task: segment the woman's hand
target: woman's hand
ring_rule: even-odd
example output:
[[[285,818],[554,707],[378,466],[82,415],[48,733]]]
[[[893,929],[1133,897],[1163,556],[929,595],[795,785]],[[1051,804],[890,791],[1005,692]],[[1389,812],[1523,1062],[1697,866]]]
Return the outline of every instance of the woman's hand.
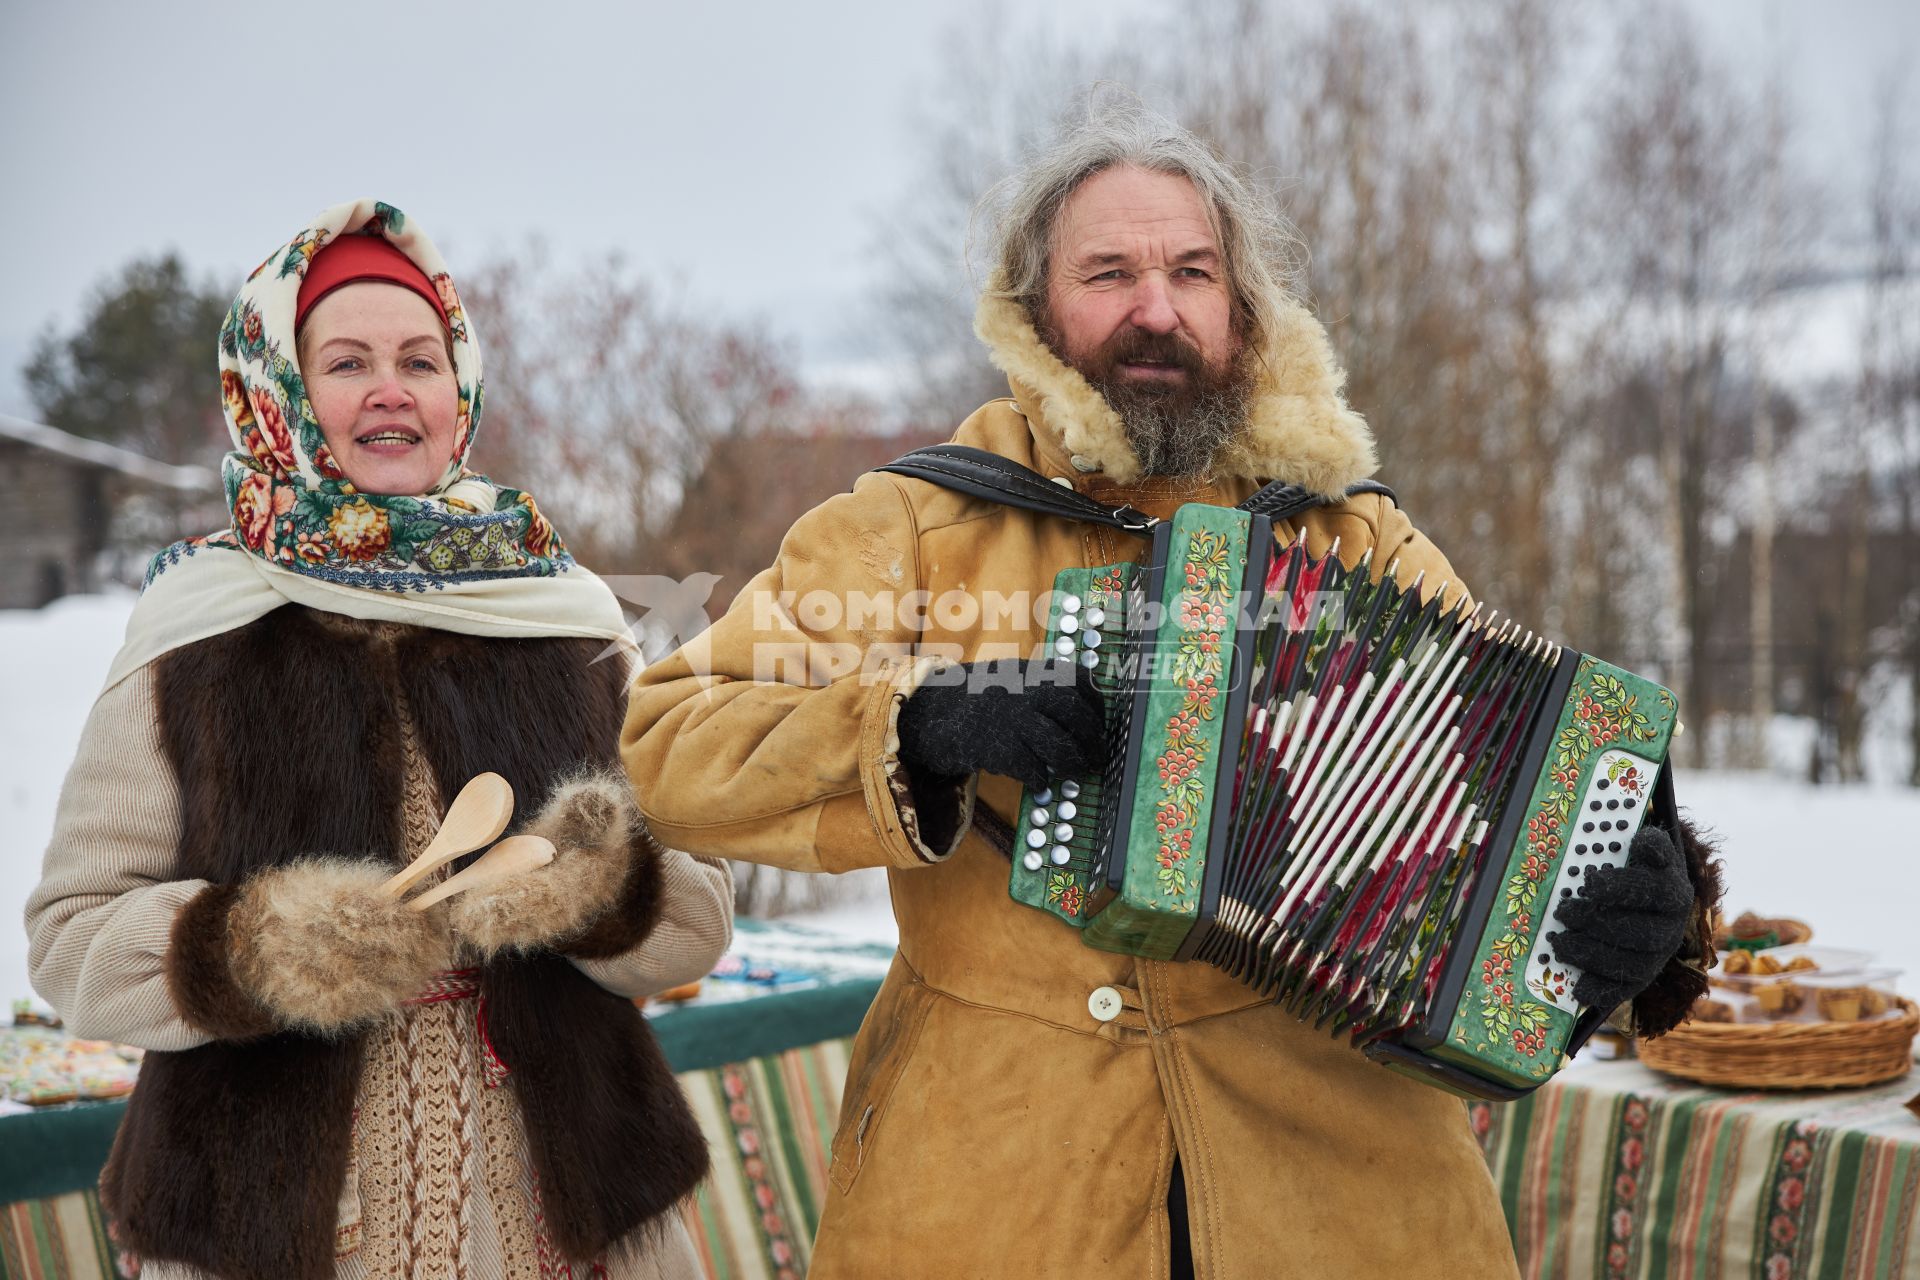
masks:
[[[556,846],[553,862],[494,887],[456,895],[449,904],[453,934],[485,956],[563,948],[586,935],[597,919],[619,904],[637,861],[653,857],[629,783],[623,773],[611,769],[574,778],[559,785],[523,833],[544,836]]]

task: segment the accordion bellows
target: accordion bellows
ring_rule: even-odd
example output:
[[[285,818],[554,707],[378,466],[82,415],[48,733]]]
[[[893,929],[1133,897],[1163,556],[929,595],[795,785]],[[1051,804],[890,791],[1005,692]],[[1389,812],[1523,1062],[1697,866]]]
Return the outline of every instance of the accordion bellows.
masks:
[[[1551,954],[1557,909],[1597,867],[1622,862],[1659,788],[1678,708],[1669,690],[1478,610],[1363,561],[1354,567],[1275,545],[1268,520],[1239,510],[1192,503],[1158,526],[1146,562],[1062,571],[1051,599],[1047,642],[1058,656],[1089,668],[1106,709],[1110,752],[1102,777],[1068,778],[1023,794],[1010,888],[1013,897],[1082,929],[1087,945],[1141,956],[1210,962],[1396,1070],[1473,1097],[1514,1097],[1546,1080],[1561,1063],[1583,1012],[1571,996],[1580,973]]]

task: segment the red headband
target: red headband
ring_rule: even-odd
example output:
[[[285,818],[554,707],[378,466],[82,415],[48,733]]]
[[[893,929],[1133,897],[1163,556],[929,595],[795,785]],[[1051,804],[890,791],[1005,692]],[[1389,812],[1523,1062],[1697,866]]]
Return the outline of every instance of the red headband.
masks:
[[[340,287],[362,281],[382,281],[410,289],[431,303],[444,326],[448,320],[438,294],[420,267],[390,242],[380,235],[350,234],[339,237],[320,250],[310,262],[298,293],[296,316],[296,333],[318,301]]]

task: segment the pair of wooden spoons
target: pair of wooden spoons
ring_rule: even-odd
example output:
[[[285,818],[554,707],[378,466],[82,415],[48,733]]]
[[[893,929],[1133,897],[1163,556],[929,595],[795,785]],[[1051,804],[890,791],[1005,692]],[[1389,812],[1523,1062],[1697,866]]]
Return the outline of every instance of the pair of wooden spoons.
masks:
[[[415,860],[383,885],[383,891],[396,899],[403,896],[426,875],[466,853],[492,843],[492,848],[474,863],[405,904],[414,911],[423,910],[454,895],[502,882],[552,862],[556,847],[544,837],[523,834],[494,843],[511,820],[514,807],[513,787],[498,773],[485,773],[470,780],[457,795],[432,841]]]

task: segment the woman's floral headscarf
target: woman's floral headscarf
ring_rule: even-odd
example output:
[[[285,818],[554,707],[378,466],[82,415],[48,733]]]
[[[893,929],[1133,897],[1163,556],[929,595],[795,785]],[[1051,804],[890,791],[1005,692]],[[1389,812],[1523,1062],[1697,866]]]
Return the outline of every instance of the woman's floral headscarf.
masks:
[[[223,460],[223,477],[233,524],[202,544],[235,546],[280,567],[352,587],[405,591],[485,579],[551,576],[571,568],[572,559],[530,495],[494,484],[464,467],[481,416],[481,354],[448,272],[432,243],[396,207],[364,199],[332,207],[254,270],[239,292],[219,332],[219,357],[225,418],[236,449]],[[338,236],[381,235],[422,269],[441,298],[448,322],[459,401],[452,461],[431,491],[418,497],[360,494],[347,479],[325,444],[298,363],[295,322],[300,286],[313,256]],[[156,572],[179,553],[171,548],[154,567]]]

